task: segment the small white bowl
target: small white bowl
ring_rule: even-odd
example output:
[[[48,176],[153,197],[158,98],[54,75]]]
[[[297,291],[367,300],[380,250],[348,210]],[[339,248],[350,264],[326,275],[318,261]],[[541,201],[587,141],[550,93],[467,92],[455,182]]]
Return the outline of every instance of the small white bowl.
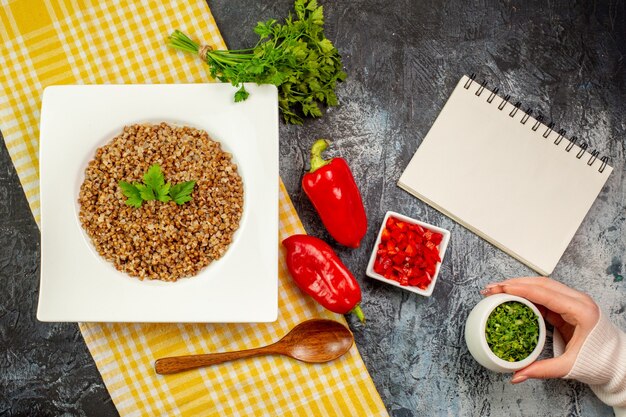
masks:
[[[478,303],[472,310],[467,319],[465,329],[465,338],[468,349],[475,360],[483,366],[493,371],[503,373],[510,373],[525,368],[537,359],[543,349],[546,336],[546,326],[543,318],[536,306],[526,299],[517,296],[506,294],[496,294],[485,298]],[[515,362],[508,362],[496,356],[489,347],[486,338],[486,324],[489,316],[497,306],[509,301],[517,301],[531,308],[538,318],[539,328],[539,335],[537,345],[531,354],[521,361]]]
[[[439,273],[450,238],[450,231],[431,225],[392,211],[387,211],[379,231],[366,271],[366,275],[372,278],[403,289],[409,291],[425,296],[431,296]],[[404,286],[396,281],[388,279],[374,271],[373,269],[382,233],[390,216],[394,217],[405,222],[418,225],[424,228],[443,235],[442,240],[438,246],[439,256],[441,260],[436,266],[435,273],[428,287],[425,290],[415,286]]]

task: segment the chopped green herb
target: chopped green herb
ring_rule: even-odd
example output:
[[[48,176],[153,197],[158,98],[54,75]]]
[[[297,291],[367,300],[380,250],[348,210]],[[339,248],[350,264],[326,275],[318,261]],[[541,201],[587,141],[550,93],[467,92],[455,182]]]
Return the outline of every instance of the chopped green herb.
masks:
[[[153,164],[143,176],[143,184],[137,182],[131,183],[120,180],[118,184],[122,190],[123,195],[127,197],[126,204],[135,208],[141,207],[143,201],[157,200],[163,202],[168,202],[173,200],[180,205],[191,200],[191,194],[194,188],[196,181],[189,181],[177,184],[172,187],[170,183],[166,183],[161,168],[158,164]]]
[[[234,99],[238,102],[246,100],[249,94],[243,87],[243,82],[254,82],[258,84],[273,84],[279,88],[279,105],[284,119],[287,123],[302,124],[304,116],[319,117],[323,114],[319,105],[336,106],[338,102],[335,92],[336,84],[346,78],[339,52],[324,34],[324,24],[323,7],[318,5],[316,0],[296,0],[294,4],[295,16],[289,15],[282,24],[273,19],[258,23],[254,30],[260,39],[253,48],[234,50],[212,50],[208,47],[202,46],[183,33],[177,30],[168,37],[168,45],[173,48],[198,55],[200,50],[201,57],[208,65],[212,77],[239,87]]]
[[[487,320],[486,329],[486,337],[488,345],[494,354],[505,361],[512,362],[520,361],[529,356],[537,345],[539,336],[539,325],[538,318],[531,308],[521,303],[513,301],[504,303],[496,307]]]

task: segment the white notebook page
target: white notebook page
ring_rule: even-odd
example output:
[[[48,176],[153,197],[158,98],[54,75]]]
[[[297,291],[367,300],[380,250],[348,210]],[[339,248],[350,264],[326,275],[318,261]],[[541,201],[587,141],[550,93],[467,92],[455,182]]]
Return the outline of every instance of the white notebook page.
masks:
[[[585,151],[577,158],[581,149],[563,138],[558,145],[553,142],[560,136],[542,123],[533,131],[536,120],[519,109],[512,118],[510,114],[515,107],[487,89],[477,96],[480,85],[464,76],[460,81],[399,180],[398,185],[544,275],[550,275],[613,169],[597,158],[589,165],[593,155]],[[523,118],[527,120],[525,124],[520,123]]]

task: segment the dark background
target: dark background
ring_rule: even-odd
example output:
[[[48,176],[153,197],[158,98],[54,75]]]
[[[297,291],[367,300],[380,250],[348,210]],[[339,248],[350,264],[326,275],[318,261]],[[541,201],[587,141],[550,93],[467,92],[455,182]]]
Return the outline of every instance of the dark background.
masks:
[[[479,367],[467,352],[462,335],[464,319],[480,297],[477,291],[488,282],[533,272],[395,186],[397,180],[462,74],[472,73],[532,108],[610,157],[614,172],[553,274],[554,278],[590,293],[619,327],[626,328],[625,303],[626,284],[614,278],[623,273],[626,244],[624,166],[626,120],[626,11],[623,1],[389,1],[363,0],[346,2],[324,1],[327,34],[341,52],[349,79],[338,88],[340,106],[329,110],[322,119],[306,123],[304,127],[280,125],[280,173],[308,232],[331,241],[298,184],[308,161],[308,148],[318,136],[333,140],[330,156],[341,155],[349,161],[363,195],[369,219],[369,231],[360,249],[335,248],[360,282],[364,293],[362,307],[368,318],[366,327],[349,318],[360,352],[390,414],[397,416],[453,415],[484,416],[603,416],[612,414],[584,385],[569,380],[529,381],[515,387],[508,383],[510,376],[491,373]],[[0,415],[117,415],[76,324],[38,323],[35,317],[39,276],[39,233],[3,142],[0,140]],[[428,299],[366,278],[364,271],[381,219],[389,209],[447,228],[452,231],[452,239],[434,295]],[[292,7],[291,0],[254,2],[239,0],[208,1],[229,48],[252,46],[256,40],[252,30],[257,21],[285,17]]]

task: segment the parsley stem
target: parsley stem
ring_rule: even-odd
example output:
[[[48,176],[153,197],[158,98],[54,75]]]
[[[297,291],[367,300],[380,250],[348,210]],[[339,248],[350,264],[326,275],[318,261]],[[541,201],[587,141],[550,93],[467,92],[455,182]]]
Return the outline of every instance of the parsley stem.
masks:
[[[237,54],[246,52],[245,53],[254,51],[254,48],[246,48],[248,49],[230,50],[217,50],[211,51],[212,53],[219,54],[232,54],[237,53]]]
[[[179,49],[184,51],[193,53],[197,53],[199,48],[199,44],[194,41],[182,32],[178,30],[175,30],[168,39],[168,44],[176,49]]]
[[[237,61],[226,57],[222,57],[218,55],[214,55],[210,52],[206,54],[209,57],[214,61],[221,63],[230,64],[235,64],[240,63]]]

